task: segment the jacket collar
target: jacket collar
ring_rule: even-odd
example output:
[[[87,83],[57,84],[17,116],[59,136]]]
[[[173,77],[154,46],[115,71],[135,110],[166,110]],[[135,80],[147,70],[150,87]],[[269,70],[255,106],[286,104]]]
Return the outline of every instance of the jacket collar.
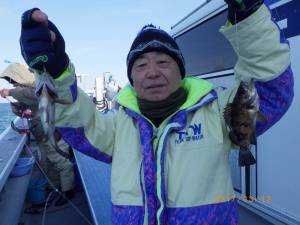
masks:
[[[180,110],[188,109],[198,103],[199,100],[206,95],[212,90],[213,86],[212,84],[202,79],[194,77],[186,77],[181,81],[181,85],[187,92],[188,93],[186,102],[180,107]],[[128,85],[123,88],[119,93],[117,97],[117,102],[124,107],[129,109],[141,115],[141,113],[138,106],[136,93],[132,86],[128,84]]]

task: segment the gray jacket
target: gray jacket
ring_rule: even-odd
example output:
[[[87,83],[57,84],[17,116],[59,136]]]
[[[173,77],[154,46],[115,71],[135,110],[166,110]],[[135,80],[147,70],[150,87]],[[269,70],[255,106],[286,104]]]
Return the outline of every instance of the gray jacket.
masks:
[[[44,139],[45,135],[45,134],[42,127],[41,121],[38,115],[38,100],[36,94],[35,96],[35,91],[34,87],[25,87],[19,86],[15,88],[9,90],[9,95],[16,99],[19,102],[13,103],[11,104],[12,110],[14,114],[21,117],[24,110],[29,109],[32,111],[32,117],[28,122],[30,130],[33,135],[37,141],[40,141]]]

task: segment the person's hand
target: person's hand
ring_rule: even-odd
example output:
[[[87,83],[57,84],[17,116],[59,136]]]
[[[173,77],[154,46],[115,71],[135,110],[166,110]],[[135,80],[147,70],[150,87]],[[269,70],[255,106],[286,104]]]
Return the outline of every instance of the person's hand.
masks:
[[[229,21],[233,24],[235,24],[243,20],[249,16],[257,10],[264,2],[264,0],[224,0],[228,5],[228,17]]]
[[[23,13],[21,22],[22,24],[21,35],[20,39],[21,53],[24,59],[29,67],[40,71],[44,71],[44,67],[55,79],[57,77],[65,70],[69,63],[69,59],[65,51],[65,43],[63,38],[59,31],[53,23],[49,20],[47,15],[38,9],[34,8]]]
[[[8,95],[9,97],[9,89],[3,88],[5,89],[0,90],[0,93],[1,97],[6,98]]]

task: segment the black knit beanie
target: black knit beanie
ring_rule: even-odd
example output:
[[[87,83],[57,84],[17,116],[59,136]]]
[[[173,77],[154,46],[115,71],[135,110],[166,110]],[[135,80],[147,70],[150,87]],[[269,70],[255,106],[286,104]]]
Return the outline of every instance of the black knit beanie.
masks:
[[[177,44],[173,38],[166,32],[150,24],[143,27],[141,31],[137,35],[133,42],[129,52],[127,56],[127,72],[128,78],[131,84],[133,84],[131,76],[131,72],[134,62],[138,57],[144,53],[154,51],[162,52],[172,57],[177,63],[179,67],[181,74],[182,78],[186,77],[185,76],[185,64],[183,56]]]

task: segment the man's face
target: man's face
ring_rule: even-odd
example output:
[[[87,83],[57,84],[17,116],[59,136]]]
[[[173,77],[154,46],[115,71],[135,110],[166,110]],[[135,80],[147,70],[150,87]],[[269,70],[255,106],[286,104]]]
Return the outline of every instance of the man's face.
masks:
[[[181,81],[181,77],[180,70],[175,60],[167,54],[159,52],[149,52],[143,54],[135,60],[132,68],[131,75],[133,82],[133,86],[139,98],[144,99],[150,101],[158,101],[166,99],[170,94],[177,90],[180,86]]]

